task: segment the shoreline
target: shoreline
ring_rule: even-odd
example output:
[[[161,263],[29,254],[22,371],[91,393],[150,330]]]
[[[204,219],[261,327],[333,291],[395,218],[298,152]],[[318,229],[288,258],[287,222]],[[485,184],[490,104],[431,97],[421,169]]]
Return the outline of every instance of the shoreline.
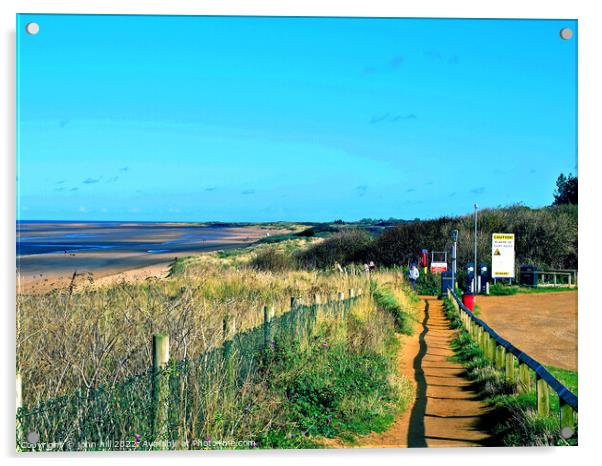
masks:
[[[69,287],[75,274],[76,287],[87,284],[100,286],[124,281],[137,282],[152,278],[163,278],[167,276],[170,267],[176,258],[199,255],[226,249],[230,249],[250,246],[268,234],[279,234],[289,230],[259,228],[255,227],[230,227],[223,229],[226,235],[193,243],[176,251],[153,253],[135,251],[103,250],[85,251],[71,254],[57,253],[31,254],[17,257],[16,294],[38,294]]]

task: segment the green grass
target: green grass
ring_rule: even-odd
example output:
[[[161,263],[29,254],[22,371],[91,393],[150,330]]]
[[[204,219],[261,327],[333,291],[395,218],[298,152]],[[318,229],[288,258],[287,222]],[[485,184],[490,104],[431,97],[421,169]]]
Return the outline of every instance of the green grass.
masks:
[[[381,322],[385,329],[382,351],[378,351],[374,346],[358,344],[340,334],[331,326],[325,325],[309,344],[304,346],[285,341],[276,342],[272,360],[266,374],[268,397],[286,401],[282,405],[283,409],[276,424],[259,436],[256,444],[261,448],[311,448],[320,446],[320,439],[338,437],[353,443],[356,436],[374,432],[383,432],[390,426],[398,412],[405,409],[411,390],[410,382],[400,385],[392,383],[392,374],[396,373],[396,355],[400,345],[394,334],[392,325]],[[351,318],[350,325],[354,334],[375,329],[374,325]]]
[[[258,244],[272,244],[294,239],[300,239],[298,238],[300,237],[295,234],[275,234],[273,235],[264,237],[257,241]]]
[[[300,231],[295,231],[290,233],[276,234],[261,239],[256,243],[261,244],[272,244],[290,240],[294,240],[303,239],[308,240],[311,238],[326,238],[339,231],[340,231],[340,228],[331,226],[327,224],[322,224],[307,228]]]
[[[413,335],[414,331],[414,319],[411,313],[404,309],[390,289],[383,287],[377,287],[373,292],[373,297],[378,307],[392,315],[395,321],[397,331],[406,335]]]
[[[217,251],[217,257],[220,259],[224,259],[236,257],[240,256],[247,253],[250,249],[245,247],[246,248],[236,248],[221,250]]]
[[[561,286],[557,287],[538,287],[536,288],[519,286],[518,289],[518,293],[530,294],[537,293],[560,292],[568,292],[577,291],[577,287],[565,287]]]
[[[490,286],[489,290],[489,294],[493,296],[498,296],[515,295],[518,291],[519,286],[510,286],[497,283]]]
[[[514,285],[506,285],[499,283],[490,285],[489,294],[493,296],[499,296],[514,295],[518,293],[522,294],[545,293],[549,292],[570,291],[577,291],[576,287],[568,288],[570,287],[537,287],[537,288]]]
[[[578,395],[578,372],[559,368],[552,366],[545,366],[555,378],[556,378],[572,392],[576,395]]]
[[[169,276],[171,277],[176,276],[182,274],[185,270],[188,264],[193,260],[193,256],[188,256],[181,258],[176,258],[171,264],[169,270]]]

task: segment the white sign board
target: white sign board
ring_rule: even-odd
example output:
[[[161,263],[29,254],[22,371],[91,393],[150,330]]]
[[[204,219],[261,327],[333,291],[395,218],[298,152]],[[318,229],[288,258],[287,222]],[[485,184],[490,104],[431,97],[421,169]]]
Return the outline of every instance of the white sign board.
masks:
[[[442,273],[447,271],[447,262],[431,262],[431,272],[434,273]]]
[[[510,233],[493,233],[492,238],[492,278],[515,278],[515,235]]]

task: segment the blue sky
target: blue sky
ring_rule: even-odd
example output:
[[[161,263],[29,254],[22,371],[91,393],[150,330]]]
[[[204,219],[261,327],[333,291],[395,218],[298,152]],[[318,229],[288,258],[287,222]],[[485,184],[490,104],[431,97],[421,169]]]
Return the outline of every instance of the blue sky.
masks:
[[[557,174],[576,171],[576,96],[577,22],[572,20],[476,20],[116,16],[20,15],[17,19],[18,62],[17,219],[45,219],[194,221],[351,220],[367,217],[427,218],[469,212],[476,201],[482,208],[519,203],[535,207],[550,204]],[[33,20],[40,24],[39,35],[27,35],[24,26]],[[576,33],[570,42],[558,37],[562,27],[571,27]]]

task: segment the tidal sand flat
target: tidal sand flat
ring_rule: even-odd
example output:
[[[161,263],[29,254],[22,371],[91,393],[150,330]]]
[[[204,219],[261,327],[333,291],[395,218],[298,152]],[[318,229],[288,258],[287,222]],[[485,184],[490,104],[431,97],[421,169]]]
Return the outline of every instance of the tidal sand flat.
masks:
[[[24,222],[17,222],[17,289],[21,292],[46,291],[55,287],[67,286],[76,271],[78,276],[93,280],[135,270],[152,267],[152,274],[161,273],[175,258],[210,251],[247,245],[279,230],[269,230],[253,226],[242,226],[227,224],[166,223],[140,222]]]

